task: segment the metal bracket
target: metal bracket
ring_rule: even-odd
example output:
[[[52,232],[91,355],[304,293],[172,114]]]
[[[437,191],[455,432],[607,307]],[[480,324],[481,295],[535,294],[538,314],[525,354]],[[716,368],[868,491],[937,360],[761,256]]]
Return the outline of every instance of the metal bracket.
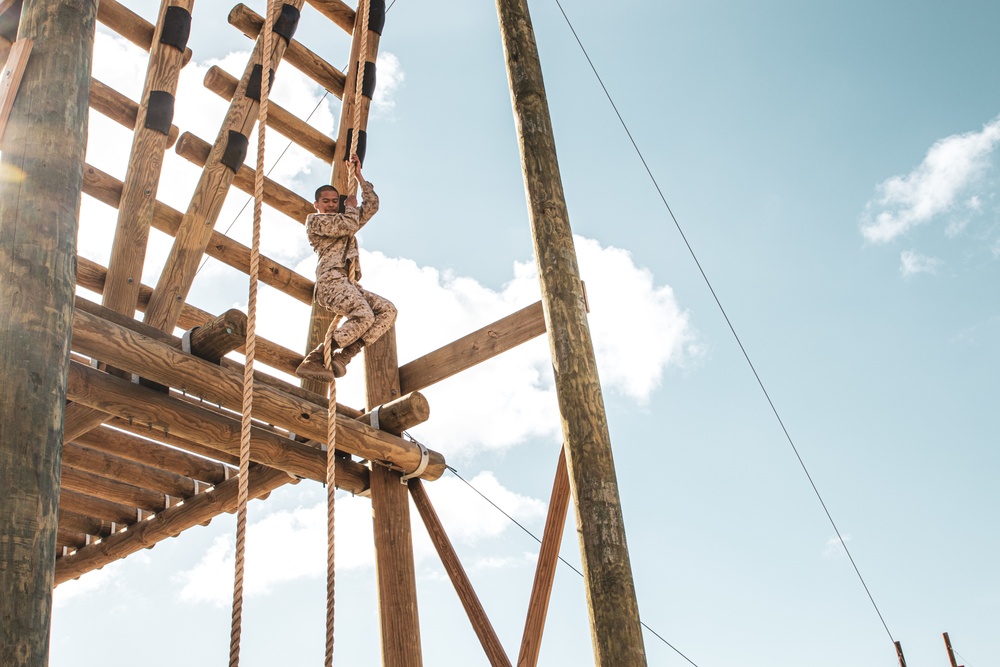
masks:
[[[187,354],[192,354],[191,337],[193,332],[201,327],[195,327],[183,333],[181,341],[182,345],[182,351]]]
[[[380,430],[380,422],[379,415],[381,406],[377,406],[369,415],[369,420],[370,426],[376,429]]]
[[[401,476],[401,484],[407,485],[409,479],[413,478],[420,477],[427,468],[429,461],[429,450],[421,443],[414,441],[414,443],[420,448],[421,454],[421,461],[417,468],[411,473]]]

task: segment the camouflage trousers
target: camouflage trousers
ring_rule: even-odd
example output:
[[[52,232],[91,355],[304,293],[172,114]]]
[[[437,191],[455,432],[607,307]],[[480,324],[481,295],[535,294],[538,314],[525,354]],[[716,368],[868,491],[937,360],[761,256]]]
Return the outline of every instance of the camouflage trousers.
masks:
[[[346,318],[333,333],[333,339],[336,347],[343,348],[360,338],[366,346],[376,341],[393,325],[398,311],[390,301],[372,292],[365,290],[360,284],[351,282],[346,276],[337,271],[329,271],[316,282],[316,302],[334,313],[335,317],[342,317]]]

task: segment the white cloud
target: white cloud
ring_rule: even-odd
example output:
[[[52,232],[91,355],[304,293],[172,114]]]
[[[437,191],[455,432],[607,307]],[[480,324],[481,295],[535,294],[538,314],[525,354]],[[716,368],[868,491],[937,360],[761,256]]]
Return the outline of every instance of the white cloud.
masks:
[[[822,555],[827,558],[831,558],[841,556],[845,556],[847,552],[846,552],[844,544],[852,540],[852,534],[843,534],[843,544],[838,536],[831,536],[827,541]]]
[[[937,269],[941,264],[941,260],[925,256],[915,252],[907,250],[902,252],[900,256],[900,272],[905,278],[920,273],[935,273]]]
[[[1000,117],[985,125],[982,131],[949,136],[936,142],[916,169],[904,176],[894,176],[878,185],[876,197],[868,203],[862,219],[862,234],[866,240],[875,243],[889,242],[906,233],[915,226],[925,223],[964,204],[972,211],[981,204],[977,194],[965,196],[970,188],[976,184],[991,165],[990,156],[1000,138]]]
[[[390,117],[395,108],[395,94],[405,79],[405,73],[397,56],[390,52],[384,51],[378,54],[376,65],[377,83],[372,102],[372,110],[375,115],[382,117]]]

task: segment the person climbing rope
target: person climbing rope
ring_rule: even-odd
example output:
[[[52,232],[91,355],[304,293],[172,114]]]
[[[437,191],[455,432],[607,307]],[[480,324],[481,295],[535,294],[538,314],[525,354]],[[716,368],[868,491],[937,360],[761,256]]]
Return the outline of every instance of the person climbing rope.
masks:
[[[296,370],[297,377],[325,382],[345,376],[347,363],[366,345],[373,343],[387,331],[395,321],[397,309],[389,300],[363,288],[359,283],[361,276],[358,245],[355,235],[378,211],[379,201],[371,183],[363,179],[359,157],[355,153],[348,161],[361,187],[363,203],[359,206],[355,197],[347,197],[343,213],[338,212],[341,195],[332,185],[324,185],[316,190],[314,206],[317,212],[307,216],[306,221],[308,240],[318,256],[315,301],[333,313],[335,318],[347,318],[327,337],[337,351],[332,356],[330,370],[324,364],[324,342],[310,352]]]

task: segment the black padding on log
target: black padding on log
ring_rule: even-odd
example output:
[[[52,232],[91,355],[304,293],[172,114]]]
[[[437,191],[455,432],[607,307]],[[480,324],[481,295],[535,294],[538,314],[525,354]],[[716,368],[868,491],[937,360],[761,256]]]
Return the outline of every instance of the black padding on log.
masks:
[[[358,133],[358,142],[356,151],[363,168],[366,150],[367,136],[366,131],[363,130]],[[346,144],[344,157],[345,161],[350,159],[350,148],[353,142],[353,128],[349,128],[347,134],[345,144]]]
[[[272,31],[285,39],[289,44],[296,30],[300,15],[300,10],[293,5],[283,4],[280,14],[275,21]]]
[[[171,6],[166,9],[163,21],[163,28],[160,39],[161,43],[173,46],[182,52],[186,49],[186,45],[190,35],[191,21],[191,14],[184,7]]]
[[[370,0],[368,29],[376,34],[381,35],[385,24],[386,6],[384,0]]]
[[[255,64],[250,75],[245,93],[246,97],[258,102],[260,102],[261,96],[262,72],[262,64]],[[274,79],[275,73],[272,68],[269,72],[269,91]]]
[[[362,86],[362,94],[369,99],[372,99],[376,88],[376,62],[365,61]]]
[[[144,124],[146,128],[155,130],[165,135],[169,133],[174,112],[175,97],[168,92],[155,90],[150,92],[147,107],[145,122]]]
[[[243,164],[247,154],[249,141],[247,137],[239,132],[233,130],[229,130],[228,137],[228,141],[221,160],[222,164],[226,166],[235,174]]]

